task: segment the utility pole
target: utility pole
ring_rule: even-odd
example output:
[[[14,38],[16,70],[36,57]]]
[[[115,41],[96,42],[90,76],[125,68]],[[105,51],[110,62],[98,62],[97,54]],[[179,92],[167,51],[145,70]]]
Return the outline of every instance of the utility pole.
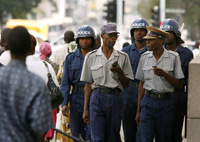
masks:
[[[122,18],[123,13],[122,15],[123,11],[123,7],[122,9],[123,5],[123,1],[125,0],[117,0],[117,23],[118,29],[121,33],[122,29],[122,25],[123,19],[122,21],[123,16]]]
[[[160,21],[162,22],[165,18],[165,14],[166,4],[166,0],[160,0]]]

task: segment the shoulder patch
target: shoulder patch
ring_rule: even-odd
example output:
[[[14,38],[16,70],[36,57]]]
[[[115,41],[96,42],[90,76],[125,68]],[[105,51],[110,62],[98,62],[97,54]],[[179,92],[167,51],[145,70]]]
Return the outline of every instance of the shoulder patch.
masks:
[[[168,50],[169,53],[174,55],[176,56],[180,55],[176,52]]]
[[[87,56],[91,56],[89,55],[96,53],[98,49],[95,49],[87,53]]]
[[[75,55],[74,57],[75,53],[74,55],[75,52],[71,52],[73,53],[69,53],[66,57],[64,61],[68,61],[70,64],[73,59],[74,59]]]
[[[70,52],[72,53],[68,53],[66,57],[66,59],[70,57],[70,55],[71,57],[74,52]]]
[[[151,52],[149,51],[145,51],[147,52],[144,52],[141,56],[147,55]]]
[[[128,54],[123,51],[117,50],[116,50],[117,52],[122,54],[124,55]]]
[[[119,53],[118,54],[124,55],[122,56],[128,57],[128,54],[126,52],[118,50],[115,50]]]

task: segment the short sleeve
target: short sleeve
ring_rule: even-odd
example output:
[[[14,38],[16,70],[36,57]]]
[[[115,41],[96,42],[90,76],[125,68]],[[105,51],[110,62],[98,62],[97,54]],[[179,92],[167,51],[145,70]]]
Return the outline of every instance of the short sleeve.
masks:
[[[125,62],[125,66],[123,68],[124,75],[128,78],[132,80],[134,80],[133,72],[131,66],[129,58],[127,54],[126,55]]]
[[[144,81],[143,69],[142,71],[143,68],[142,58],[142,56],[140,59],[136,73],[136,77],[135,78],[139,80]]]
[[[90,60],[93,60],[91,59],[90,58],[89,54],[88,53],[85,57],[82,70],[80,81],[88,82],[89,83],[93,83],[92,72],[91,74],[90,64],[91,66]]]
[[[174,69],[174,77],[178,79],[183,79],[184,77],[184,75],[181,67],[181,63],[179,55],[177,56],[176,57]]]

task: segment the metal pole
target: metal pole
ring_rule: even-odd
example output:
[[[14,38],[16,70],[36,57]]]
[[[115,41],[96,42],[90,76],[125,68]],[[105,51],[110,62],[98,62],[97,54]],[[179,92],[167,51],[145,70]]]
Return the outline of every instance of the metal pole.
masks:
[[[165,18],[165,14],[166,4],[166,0],[160,0],[160,21],[162,22]]]
[[[122,0],[117,0],[117,22],[118,28],[121,33],[122,30],[122,7],[123,5]]]

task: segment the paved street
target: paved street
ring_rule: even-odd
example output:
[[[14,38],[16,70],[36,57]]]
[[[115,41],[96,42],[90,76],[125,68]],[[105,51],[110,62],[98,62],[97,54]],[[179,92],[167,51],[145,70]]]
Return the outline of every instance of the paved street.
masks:
[[[121,129],[120,133],[122,142],[124,142],[124,140],[123,129],[121,125]],[[182,133],[182,137],[183,135],[184,137],[185,129],[183,129]],[[184,138],[182,142],[187,142],[187,139]],[[185,124],[185,123],[184,122],[184,124]],[[183,127],[184,127],[184,126],[183,125]]]

